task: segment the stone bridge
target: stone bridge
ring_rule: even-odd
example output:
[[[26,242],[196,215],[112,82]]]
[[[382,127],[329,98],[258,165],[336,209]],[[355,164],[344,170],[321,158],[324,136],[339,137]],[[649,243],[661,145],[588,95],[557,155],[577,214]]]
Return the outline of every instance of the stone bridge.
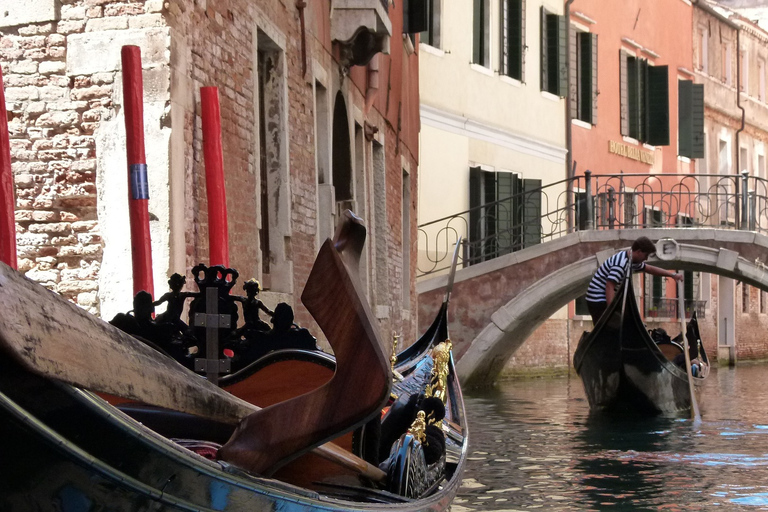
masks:
[[[599,230],[581,231],[457,271],[449,308],[449,331],[453,342],[458,371],[464,385],[470,387],[490,384],[496,379],[511,356],[539,326],[559,309],[582,295],[599,263],[621,248],[628,248],[637,237],[646,235],[654,241],[664,238],[675,239],[679,249],[674,259],[667,261],[652,257],[649,262],[663,268],[705,272],[731,278],[768,291],[768,236],[749,231],[696,228],[657,228],[651,229]],[[419,299],[419,319],[422,324],[428,324],[434,317],[443,299],[447,276],[443,275],[419,282],[417,288]]]

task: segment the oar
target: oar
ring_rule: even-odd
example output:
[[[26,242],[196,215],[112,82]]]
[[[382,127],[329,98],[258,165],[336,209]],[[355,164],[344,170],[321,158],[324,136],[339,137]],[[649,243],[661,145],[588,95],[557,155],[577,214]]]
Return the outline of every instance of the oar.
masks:
[[[235,425],[259,408],[235,397],[194,374],[176,362],[44,288],[28,280],[5,264],[0,263],[0,357],[12,357],[29,371],[83,388],[129,398],[142,402]],[[317,455],[376,480],[384,479],[385,473],[356,456],[333,445],[322,445],[314,450]]]
[[[691,417],[696,423],[701,420],[698,406],[695,395],[694,384],[691,367],[691,363],[688,344],[685,317],[684,302],[684,292],[683,281],[678,281],[678,305],[685,358],[686,370],[688,381],[691,404]]]

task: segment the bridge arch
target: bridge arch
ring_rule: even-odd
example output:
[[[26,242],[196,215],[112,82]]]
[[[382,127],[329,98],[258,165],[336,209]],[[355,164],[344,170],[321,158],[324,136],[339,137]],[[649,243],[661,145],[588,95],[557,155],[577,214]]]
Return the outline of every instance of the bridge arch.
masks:
[[[515,294],[486,310],[492,312],[475,327],[471,343],[459,344],[457,370],[463,383],[468,386],[490,384],[496,379],[513,353],[521,346],[532,332],[560,308],[583,294],[598,264],[622,247],[628,247],[635,238],[644,235],[653,239],[672,238],[679,243],[679,251],[673,259],[665,261],[656,259],[651,263],[663,268],[706,272],[731,278],[768,291],[768,237],[754,232],[684,228],[680,229],[663,229],[599,231],[579,232],[511,255],[505,262],[495,261],[485,269],[470,267],[457,272],[452,301],[453,306],[463,287],[470,290],[472,280],[503,281],[516,273],[523,284]],[[454,324],[471,315],[471,311],[460,314],[452,321],[451,332],[472,332],[464,326]],[[481,297],[470,297],[469,302],[493,299],[494,293],[487,290]],[[548,264],[543,274],[534,270],[544,263]],[[433,290],[440,289],[436,280]],[[469,304],[460,309],[473,309]]]

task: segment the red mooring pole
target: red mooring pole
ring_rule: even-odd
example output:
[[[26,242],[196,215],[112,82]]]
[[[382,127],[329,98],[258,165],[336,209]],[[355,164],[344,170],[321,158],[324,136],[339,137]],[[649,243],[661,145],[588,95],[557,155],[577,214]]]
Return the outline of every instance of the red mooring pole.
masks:
[[[13,268],[17,269],[15,214],[14,180],[11,167],[10,146],[2,71],[0,67],[0,260]]]
[[[226,198],[223,169],[223,156],[221,136],[221,126],[220,107],[218,91],[217,87],[202,87],[200,91],[201,99],[203,142],[208,210],[208,221],[210,266],[217,265],[229,266],[228,225]]]
[[[123,91],[126,132],[126,145],[129,185],[129,207],[134,295],[142,290],[154,294],[152,270],[151,240],[149,226],[148,200],[149,196],[144,140],[143,113],[143,86],[140,48],[136,46],[123,46],[121,51],[123,75]]]

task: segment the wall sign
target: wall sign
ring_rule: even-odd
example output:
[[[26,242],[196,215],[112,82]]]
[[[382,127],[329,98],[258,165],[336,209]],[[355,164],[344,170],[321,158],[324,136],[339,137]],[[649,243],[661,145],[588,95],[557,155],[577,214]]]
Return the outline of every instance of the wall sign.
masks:
[[[654,165],[655,153],[648,151],[644,151],[639,148],[615,141],[609,141],[609,152],[651,165]]]

